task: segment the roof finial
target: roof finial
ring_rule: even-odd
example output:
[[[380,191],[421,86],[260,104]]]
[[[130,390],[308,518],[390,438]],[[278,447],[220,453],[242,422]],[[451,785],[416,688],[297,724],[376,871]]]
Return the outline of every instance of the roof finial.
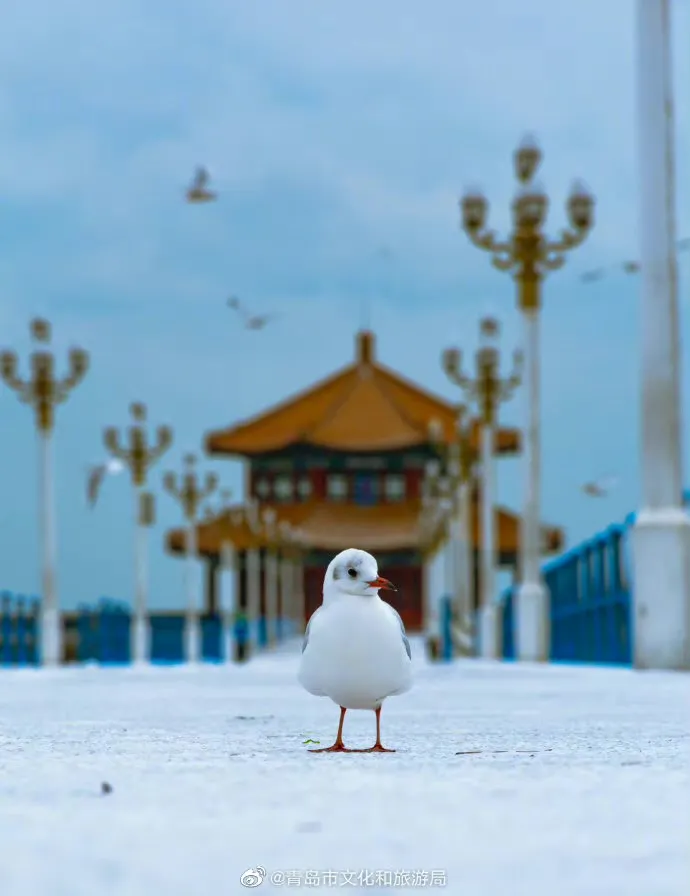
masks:
[[[361,309],[360,307],[361,317],[360,326],[362,330],[369,330],[371,326],[371,297],[365,293],[361,300]]]
[[[356,360],[359,365],[368,365],[374,362],[375,348],[375,335],[371,330],[363,329],[356,334]]]

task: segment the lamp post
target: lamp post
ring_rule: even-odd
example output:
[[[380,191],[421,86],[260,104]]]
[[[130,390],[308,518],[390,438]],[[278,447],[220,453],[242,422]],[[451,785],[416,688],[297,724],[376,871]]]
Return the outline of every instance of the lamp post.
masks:
[[[219,565],[214,577],[213,587],[220,591],[221,636],[223,655],[227,661],[232,661],[234,654],[234,630],[235,614],[237,610],[236,555],[235,547],[229,534],[231,527],[223,525],[225,517],[230,525],[234,522],[231,507],[232,489],[224,488],[219,491],[220,507],[207,506],[205,510],[205,520],[210,524],[218,523],[220,532]]]
[[[427,654],[431,660],[441,659],[442,631],[439,603],[442,599],[452,598],[455,592],[455,561],[451,543],[445,536],[453,515],[453,490],[451,478],[439,459],[435,458],[426,462],[422,487],[422,502],[419,520],[420,533],[425,551],[423,571],[423,594],[424,598],[423,621]],[[439,541],[444,550],[439,554]]]
[[[517,285],[517,298],[524,325],[524,349],[526,365],[527,407],[525,427],[526,483],[520,547],[522,579],[518,592],[518,655],[522,660],[543,661],[548,660],[550,641],[548,595],[541,576],[540,565],[541,544],[540,531],[541,440],[540,435],[540,362],[539,319],[542,285],[545,275],[564,266],[567,253],[583,242],[593,226],[594,199],[580,183],[574,185],[566,204],[569,226],[555,239],[550,239],[543,230],[548,208],[548,198],[534,178],[543,157],[533,140],[525,139],[514,153],[515,171],[520,188],[512,204],[513,229],[505,239],[498,238],[495,232],[486,227],[488,204],[482,193],[468,193],[461,199],[462,227],[472,243],[490,254],[494,268],[511,274]]]
[[[51,330],[49,322],[43,319],[33,319],[30,325],[31,336],[38,347],[31,355],[31,378],[25,381],[17,375],[18,359],[14,351],[3,351],[0,355],[0,374],[6,385],[14,391],[21,402],[31,405],[34,411],[39,443],[39,521],[41,536],[42,568],[42,599],[40,611],[40,649],[41,661],[44,665],[53,666],[59,664],[62,655],[61,630],[56,579],[56,545],[54,499],[53,442],[55,407],[65,402],[74,388],[82,381],[88,369],[89,355],[81,348],[72,348],[69,353],[69,371],[64,378],[55,377],[55,357],[46,347],[50,344]]]
[[[305,628],[306,594],[305,596],[304,566],[305,552],[308,546],[305,532],[299,527],[292,527],[291,534],[293,549],[292,553],[290,590],[292,595],[291,604],[291,614],[296,635],[301,635]]]
[[[261,611],[261,556],[259,546],[261,542],[262,523],[260,517],[258,501],[254,498],[248,498],[243,516],[250,534],[250,542],[245,555],[245,574],[248,629],[248,650],[249,656],[258,651],[259,641],[259,627]]]
[[[267,647],[274,647],[277,640],[278,594],[279,583],[278,562],[278,540],[277,513],[272,507],[266,507],[261,514],[265,546],[264,565],[264,590],[266,637]]]
[[[295,526],[284,520],[278,523],[278,529],[280,549],[279,570],[280,591],[279,612],[279,641],[294,633],[292,619],[296,614],[295,610],[297,600],[295,590],[296,583],[294,569],[296,560],[298,535]]]
[[[237,569],[237,560],[235,547],[229,536],[221,539],[221,566],[224,582],[224,588],[222,588],[222,608],[225,655],[227,661],[232,660],[234,651],[233,647],[234,639],[234,622],[235,614],[238,608]],[[231,513],[232,489],[225,488],[220,491],[221,503],[221,513],[229,517]]]
[[[145,404],[138,402],[130,404],[130,413],[134,423],[129,427],[128,448],[121,443],[118,431],[114,426],[104,429],[104,444],[111,454],[125,464],[129,470],[134,489],[135,503],[135,535],[134,558],[135,581],[133,615],[131,635],[131,655],[135,663],[145,663],[149,657],[149,642],[147,620],[147,579],[148,527],[153,524],[153,496],[145,497],[145,487],[149,471],[172,444],[172,429],[167,426],[158,426],[154,444],[149,444],[146,430],[147,410]]]
[[[454,638],[462,653],[470,653],[473,647],[472,578],[473,546],[471,503],[473,477],[476,460],[476,454],[472,442],[472,429],[464,421],[464,409],[461,405],[457,411],[455,431],[451,443],[446,443],[440,421],[434,420],[429,424],[430,439],[440,465],[427,465],[427,480],[432,492],[450,499],[451,513],[449,524],[451,555],[451,582],[454,612]],[[434,472],[443,470],[443,478],[440,482]]]
[[[443,367],[450,380],[461,388],[469,400],[478,403],[482,425],[482,514],[482,540],[480,586],[480,640],[481,654],[486,658],[496,658],[500,655],[498,615],[495,588],[495,573],[497,561],[496,544],[495,457],[495,432],[500,404],[511,399],[521,379],[522,354],[515,351],[513,372],[504,380],[499,373],[500,357],[497,341],[500,326],[494,318],[486,317],[480,323],[480,347],[476,355],[476,376],[472,379],[462,371],[461,351],[455,348],[447,349],[443,355]]]
[[[642,506],[636,517],[633,536],[634,587],[634,663],[639,668],[690,669],[690,520],[683,506],[679,316],[675,221],[675,177],[673,83],[671,56],[671,3],[667,0],[637,0],[637,114],[638,134],[640,254],[642,323],[641,443],[642,447]]]
[[[197,533],[196,529],[198,513],[201,504],[217,487],[218,479],[214,473],[207,473],[203,485],[200,484],[196,472],[196,458],[192,453],[184,456],[184,469],[179,486],[175,473],[167,472],[162,479],[165,490],[181,504],[186,522],[186,577],[185,655],[188,662],[198,662],[201,654],[201,634],[196,577]]]

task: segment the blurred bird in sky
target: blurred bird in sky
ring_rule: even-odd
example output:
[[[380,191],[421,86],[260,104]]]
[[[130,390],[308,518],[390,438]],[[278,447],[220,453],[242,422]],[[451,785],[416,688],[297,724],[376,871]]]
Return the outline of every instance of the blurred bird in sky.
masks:
[[[187,190],[186,197],[188,202],[198,204],[213,201],[217,199],[217,193],[208,189],[210,178],[209,174],[205,167],[198,166],[191,184]]]
[[[586,283],[596,282],[614,271],[622,271],[627,274],[635,274],[639,272],[640,268],[639,262],[632,260],[628,260],[621,263],[598,268],[587,271],[580,275],[581,282]],[[690,237],[678,240],[677,245],[677,252],[680,253],[690,250]]]
[[[228,306],[239,314],[243,320],[245,328],[251,330],[262,330],[274,316],[266,314],[260,315],[255,315],[249,312],[241,302],[237,296],[230,296],[227,302]]]
[[[582,491],[587,495],[591,497],[606,497],[612,489],[617,485],[618,481],[617,477],[610,476],[606,476],[597,480],[586,483],[582,485]]]
[[[87,480],[87,499],[89,504],[92,509],[96,505],[102,484],[106,476],[111,475],[116,475],[124,470],[124,465],[119,459],[111,459],[101,464],[95,465],[90,468]]]

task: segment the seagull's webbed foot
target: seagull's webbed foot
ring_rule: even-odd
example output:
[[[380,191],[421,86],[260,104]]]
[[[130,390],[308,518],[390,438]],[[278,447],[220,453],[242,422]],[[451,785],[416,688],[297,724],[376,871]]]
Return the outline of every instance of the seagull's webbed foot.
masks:
[[[332,746],[324,748],[310,749],[309,752],[318,753],[346,753],[357,752],[359,751],[348,748],[341,742],[336,741]]]
[[[380,723],[381,709],[380,705],[375,709],[376,725],[376,743],[370,748],[359,751],[365,753],[392,753],[397,750],[386,748],[381,744],[381,727]]]
[[[348,748],[343,744],[343,730],[346,708],[341,706],[340,709],[340,717],[337,735],[335,742],[332,746],[324,748],[310,749],[309,752],[318,753],[344,753],[359,752]]]

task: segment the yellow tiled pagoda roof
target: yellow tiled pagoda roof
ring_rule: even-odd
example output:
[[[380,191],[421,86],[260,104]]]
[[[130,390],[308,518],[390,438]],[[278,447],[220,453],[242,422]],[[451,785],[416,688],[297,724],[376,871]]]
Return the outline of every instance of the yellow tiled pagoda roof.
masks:
[[[291,397],[260,414],[229,428],[208,432],[204,440],[208,454],[244,456],[281,450],[291,445],[304,444],[347,452],[392,451],[429,443],[429,423],[436,420],[444,437],[449,443],[454,437],[458,409],[456,405],[427,391],[376,361],[374,353],[375,336],[370,331],[360,331],[356,338],[357,353],[355,361],[304,391]],[[497,453],[514,453],[520,450],[520,434],[518,430],[502,428],[497,433]],[[475,420],[473,429],[477,449],[479,445],[479,424]]]

